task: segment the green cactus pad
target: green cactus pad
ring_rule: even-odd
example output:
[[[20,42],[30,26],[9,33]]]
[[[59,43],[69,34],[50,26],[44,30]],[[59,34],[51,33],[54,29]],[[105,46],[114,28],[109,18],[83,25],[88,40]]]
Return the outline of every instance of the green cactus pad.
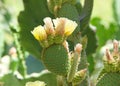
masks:
[[[120,73],[107,73],[101,78],[100,78],[96,86],[120,86]]]
[[[48,70],[58,75],[63,75],[63,76],[67,74],[69,69],[69,65],[68,54],[67,50],[65,49],[63,45],[57,44],[59,45],[53,45],[44,50],[42,59],[44,64]]]

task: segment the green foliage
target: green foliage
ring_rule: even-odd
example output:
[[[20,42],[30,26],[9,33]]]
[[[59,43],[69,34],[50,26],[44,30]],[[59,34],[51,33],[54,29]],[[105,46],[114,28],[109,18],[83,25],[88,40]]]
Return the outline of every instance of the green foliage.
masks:
[[[56,75],[51,73],[47,71],[42,71],[38,77],[32,77],[26,80],[27,82],[32,81],[37,81],[35,80],[44,81],[46,84],[46,86],[57,86],[57,84]]]
[[[20,79],[19,81],[13,74],[8,74],[4,76],[0,81],[2,81],[4,86],[17,86],[15,85],[20,86],[24,86],[23,82],[22,84]]]
[[[20,86],[25,86],[26,82],[34,81],[38,80],[39,81],[44,81],[47,85],[45,86],[56,86],[57,84],[56,77],[57,76],[47,71],[43,71],[36,77],[32,77],[25,79],[19,79],[15,76],[12,74],[8,74],[1,78],[0,81],[0,83],[1,81],[0,86],[2,82],[4,86],[17,86],[15,85]]]
[[[120,4],[119,6],[120,0],[114,0],[113,2],[113,6],[115,21],[116,19],[118,26],[119,24],[119,29],[120,27],[120,9],[119,11]]]
[[[79,15],[76,9],[73,5],[67,3],[65,4],[64,4],[58,12],[58,17],[66,17],[73,20],[77,20],[79,17]],[[69,10],[70,9],[72,10]],[[68,14],[69,14],[69,15],[68,16]]]
[[[120,35],[119,37],[120,33],[120,10],[119,9],[120,5],[119,7],[120,0],[117,0],[113,1],[113,7],[114,15],[116,22],[118,26],[118,29],[116,33],[116,37],[114,37],[118,40],[120,40]]]
[[[4,35],[2,30],[0,30],[0,35],[1,33],[0,40],[0,50],[1,48],[0,53],[0,58],[2,56],[4,49],[3,50],[4,46]]]
[[[93,5],[94,0],[85,0],[84,2],[84,6],[81,13],[80,18],[80,24],[81,26],[80,25],[81,31],[88,27],[91,14],[92,13]]]
[[[107,40],[115,38],[114,37],[114,35],[117,29],[116,30],[116,25],[113,23],[111,23],[108,27],[107,29],[105,26],[104,24],[103,26],[101,19],[97,18],[94,18],[91,22],[96,28],[96,36],[97,34],[99,48],[104,45],[106,45],[104,44],[108,41]]]
[[[87,45],[86,50],[87,55],[89,55],[95,52],[97,47],[97,42],[96,33],[93,27],[92,26],[88,26],[90,27],[86,27],[88,28],[84,30],[83,34],[87,36],[88,42],[87,40],[87,44],[86,47]],[[92,50],[91,51],[91,49],[92,49]]]

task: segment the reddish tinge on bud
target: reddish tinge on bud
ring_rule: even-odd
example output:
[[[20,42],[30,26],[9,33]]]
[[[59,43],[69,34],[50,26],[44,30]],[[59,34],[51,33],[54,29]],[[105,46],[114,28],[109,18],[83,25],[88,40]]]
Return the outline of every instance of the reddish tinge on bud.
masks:
[[[65,29],[64,30],[65,24],[65,18],[56,18],[58,19],[53,19],[53,22],[55,26],[55,29],[56,35],[64,35]]]
[[[114,56],[118,55],[119,49],[119,42],[116,40],[113,41],[113,45],[114,49],[113,47],[114,51],[113,49],[113,55],[116,55]]]
[[[80,54],[82,50],[82,44],[78,43],[78,45],[77,43],[74,49],[75,51],[76,52]]]
[[[109,63],[115,62],[114,61],[114,59],[111,54],[109,50],[110,49],[106,49],[106,58]]]
[[[54,29],[52,21],[53,20],[49,17],[45,17],[47,18],[43,18],[45,19],[43,20],[45,24],[44,26],[45,30],[48,35],[50,34],[54,34]]]
[[[11,49],[10,47],[9,54],[12,58],[13,57],[17,57],[17,51],[15,47],[12,47]]]

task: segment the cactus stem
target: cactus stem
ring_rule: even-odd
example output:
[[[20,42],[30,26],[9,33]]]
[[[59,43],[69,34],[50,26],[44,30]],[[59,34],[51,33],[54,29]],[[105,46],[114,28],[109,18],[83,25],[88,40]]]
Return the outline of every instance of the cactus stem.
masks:
[[[74,77],[75,74],[77,70],[80,60],[80,54],[82,50],[82,46],[79,42],[78,45],[77,43],[74,49],[75,52],[73,57],[73,61],[71,63],[71,69],[69,73],[68,72],[68,77],[67,78],[68,82],[71,82]]]
[[[68,77],[67,78],[68,82],[71,82],[77,70],[79,62],[80,62],[80,55],[76,52],[75,52],[71,66],[70,72],[68,73]]]

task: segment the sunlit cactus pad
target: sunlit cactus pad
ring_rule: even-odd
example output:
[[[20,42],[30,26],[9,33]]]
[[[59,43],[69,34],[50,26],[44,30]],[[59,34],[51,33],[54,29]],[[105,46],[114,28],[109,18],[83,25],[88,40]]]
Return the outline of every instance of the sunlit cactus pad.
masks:
[[[44,50],[42,59],[43,61],[43,62],[48,70],[56,74],[61,75],[66,75],[68,71],[69,67],[68,54],[67,50],[65,49],[63,45],[58,45],[60,44],[56,45],[53,45],[49,47],[45,50]]]
[[[120,86],[120,73],[106,73],[98,82],[96,86]]]

